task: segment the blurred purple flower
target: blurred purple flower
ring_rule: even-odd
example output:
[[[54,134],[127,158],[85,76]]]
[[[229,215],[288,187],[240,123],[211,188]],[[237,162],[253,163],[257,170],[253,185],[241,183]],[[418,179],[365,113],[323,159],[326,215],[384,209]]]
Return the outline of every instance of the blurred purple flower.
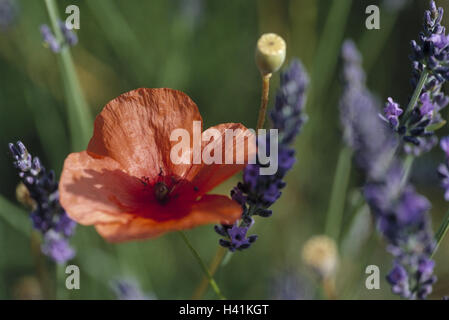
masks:
[[[371,93],[367,89],[365,85],[365,74],[361,66],[362,60],[358,51],[352,40],[347,40],[343,43],[342,50],[342,57],[343,67],[342,71],[343,93],[339,103],[341,125],[343,132],[343,137],[346,144],[354,150],[355,159],[358,166],[365,171],[368,176],[373,179],[384,175],[388,167],[397,144],[397,140],[390,132],[378,116],[380,107],[377,101]]]
[[[392,285],[392,289],[393,293],[402,295],[402,296],[406,298],[410,297],[411,293],[409,287],[409,283],[408,274],[407,272],[402,265],[398,264],[396,264],[387,276],[387,281]]]
[[[449,159],[449,136],[445,137],[440,140],[440,145],[441,149],[445,152],[446,157],[448,157]]]
[[[53,53],[57,53],[61,51],[61,47],[55,36],[53,34],[49,26],[44,24],[45,25],[41,25],[40,30],[44,43],[48,46]]]
[[[16,19],[17,15],[17,9],[16,2],[11,0],[0,0],[0,31],[5,31],[13,25]]]
[[[40,161],[38,157],[33,158],[26,148],[23,143],[19,141],[15,144],[10,143],[9,148],[14,160],[14,165],[19,172],[19,176],[35,202],[36,206],[31,213],[31,219],[33,223],[33,227],[41,232],[43,236],[42,252],[58,263],[64,263],[74,257],[74,250],[68,245],[68,238],[73,235],[76,223],[68,217],[65,211],[61,206],[59,202],[58,184],[53,171],[47,171]]]
[[[59,26],[64,38],[66,43],[70,46],[75,46],[78,42],[78,38],[76,34],[73,30],[67,28],[66,23],[59,21]]]
[[[426,198],[416,193],[411,185],[403,184],[404,171],[400,160],[396,157],[397,141],[396,136],[378,116],[378,106],[363,82],[354,82],[353,79],[364,79],[364,76],[355,77],[354,74],[364,74],[361,65],[361,59],[348,59],[347,57],[359,57],[358,52],[348,55],[348,51],[357,51],[353,43],[346,41],[342,47],[344,89],[340,104],[342,126],[346,143],[353,149],[355,158],[358,165],[364,172],[366,181],[364,188],[364,196],[375,218],[379,232],[389,241],[388,249],[395,257],[393,269],[387,278],[393,288],[393,292],[405,298],[425,298],[436,278],[427,273],[423,275],[419,270],[420,262],[428,259],[434,246],[428,213],[431,205]],[[400,116],[399,106],[390,98],[385,109],[386,121],[395,126],[395,121],[390,118]]]
[[[53,53],[59,53],[65,45],[72,46],[76,45],[78,42],[78,37],[73,31],[68,29],[65,23],[59,20],[59,27],[61,31],[63,37],[63,41],[58,41],[56,37],[49,26],[45,24],[41,25],[40,30],[44,43],[48,46]]]
[[[52,230],[50,230],[44,234],[44,240],[41,249],[43,253],[54,260],[57,264],[63,264],[69,260],[73,259],[75,255],[75,251],[70,246],[67,239],[62,235]]]
[[[113,281],[111,285],[114,292],[118,300],[154,300],[156,297],[149,296],[143,293],[139,286],[135,281],[121,279]]]

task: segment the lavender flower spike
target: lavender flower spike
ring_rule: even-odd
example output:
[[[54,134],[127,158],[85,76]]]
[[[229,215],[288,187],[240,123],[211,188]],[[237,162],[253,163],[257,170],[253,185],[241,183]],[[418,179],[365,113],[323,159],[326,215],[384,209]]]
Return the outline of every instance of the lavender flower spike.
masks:
[[[63,37],[63,41],[59,41],[53,33],[50,27],[45,24],[41,25],[40,29],[43,40],[45,45],[48,46],[53,53],[59,53],[64,46],[75,46],[78,42],[78,37],[73,31],[68,29],[65,23],[59,20],[59,27],[61,31]]]
[[[343,93],[339,103],[341,125],[343,132],[343,138],[345,142],[354,152],[355,160],[357,164],[366,174],[370,179],[376,179],[384,175],[388,168],[397,145],[397,140],[387,127],[383,123],[378,116],[380,106],[378,102],[365,86],[365,74],[362,68],[362,60],[360,54],[352,40],[347,40],[343,43],[342,50],[342,59],[343,67],[342,71]]]
[[[14,165],[19,172],[19,176],[35,203],[31,216],[34,228],[42,233],[43,237],[42,252],[51,258],[57,263],[62,264],[74,257],[75,253],[68,243],[68,238],[73,235],[76,223],[68,217],[66,213],[59,203],[58,184],[53,171],[47,171],[40,161],[38,157],[32,157],[22,142],[19,141],[15,144],[10,143],[9,148],[14,160]]]
[[[378,116],[378,106],[363,82],[353,79],[364,79],[364,74],[361,68],[360,55],[352,42],[345,42],[342,51],[344,65],[343,69],[344,91],[340,102],[341,120],[345,136],[345,141],[353,150],[357,164],[365,175],[364,197],[374,216],[378,230],[388,242],[388,249],[394,256],[394,267],[387,277],[394,293],[410,299],[423,299],[432,291],[432,284],[437,280],[433,275],[433,262],[429,259],[434,246],[433,234],[430,229],[430,219],[428,215],[430,204],[426,198],[416,193],[411,185],[403,185],[404,170],[401,163],[396,154],[397,145],[397,136]],[[385,109],[391,127],[395,126],[395,117],[400,115],[399,106],[390,98]]]
[[[449,35],[446,35],[446,29],[441,24],[443,13],[443,9],[437,7],[434,1],[430,1],[430,9],[425,12],[423,30],[419,36],[419,41],[411,41],[412,53],[410,57],[412,61],[413,71],[412,83],[414,90],[420,91],[417,101],[411,100],[410,103],[413,110],[407,110],[400,119],[400,125],[393,127],[406,143],[404,148],[407,153],[417,156],[421,154],[429,151],[436,145],[438,140],[434,135],[434,131],[446,124],[439,112],[449,104],[449,97],[442,92],[442,85],[449,80]]]
[[[247,236],[248,231],[254,223],[253,216],[269,217],[273,214],[269,208],[281,195],[281,191],[285,186],[283,179],[295,162],[295,150],[290,147],[296,137],[300,132],[303,125],[307,119],[304,113],[305,93],[308,83],[308,79],[303,67],[299,60],[294,60],[285,72],[281,74],[280,88],[277,93],[275,105],[270,114],[273,128],[278,130],[278,164],[278,171],[271,175],[260,175],[260,169],[264,166],[258,160],[256,164],[248,164],[244,170],[243,179],[231,192],[231,197],[241,205],[243,209],[242,218],[233,225],[227,225],[215,226],[215,231],[224,238],[219,240],[219,244],[232,252],[249,248],[257,239],[256,235]],[[259,147],[265,146],[267,151],[275,138],[271,136],[259,135],[258,140]]]

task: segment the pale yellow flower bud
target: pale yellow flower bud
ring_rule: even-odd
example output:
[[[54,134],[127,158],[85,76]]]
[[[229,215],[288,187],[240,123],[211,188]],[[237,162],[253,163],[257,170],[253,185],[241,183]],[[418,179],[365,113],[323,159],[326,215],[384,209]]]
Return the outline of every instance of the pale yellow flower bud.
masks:
[[[286,54],[286,44],[283,38],[273,33],[262,34],[257,43],[256,52],[256,63],[260,71],[264,76],[270,74],[279,70],[284,62]]]
[[[16,190],[16,197],[19,203],[20,203],[26,207],[26,208],[31,209],[35,208],[35,202],[31,197],[29,191],[25,185],[22,182],[17,185]]]
[[[323,278],[328,278],[334,275],[338,265],[338,251],[337,246],[334,240],[324,235],[318,235],[320,236],[315,236],[309,239],[305,244],[302,251],[302,256],[304,263],[318,273],[319,276]]]

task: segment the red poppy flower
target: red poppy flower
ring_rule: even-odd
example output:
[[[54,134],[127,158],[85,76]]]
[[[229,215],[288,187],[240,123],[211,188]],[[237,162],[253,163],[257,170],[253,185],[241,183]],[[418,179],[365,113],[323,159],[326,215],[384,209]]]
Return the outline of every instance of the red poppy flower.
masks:
[[[205,194],[242,169],[245,164],[174,164],[170,158],[170,151],[177,141],[170,141],[170,133],[177,128],[186,129],[192,138],[193,121],[200,121],[202,130],[202,119],[194,102],[184,93],[170,89],[138,89],[124,94],[109,102],[95,120],[94,134],[89,143],[86,151],[70,154],[65,161],[60,183],[60,202],[72,219],[83,225],[94,225],[99,233],[108,240],[113,242],[153,237],[169,231],[180,230],[210,223],[222,223],[231,224],[241,216],[242,209],[240,205],[226,196]],[[244,152],[244,163],[248,162],[248,157],[254,154],[254,146],[247,137],[253,134],[241,124],[230,123],[214,126],[224,138],[226,129],[241,129],[240,134],[245,135],[246,153],[235,135],[230,146],[223,143],[222,150],[223,158],[227,149],[237,157],[238,152]],[[216,143],[222,143],[225,139],[212,139],[201,144],[201,150]],[[189,147],[193,148],[193,140]]]

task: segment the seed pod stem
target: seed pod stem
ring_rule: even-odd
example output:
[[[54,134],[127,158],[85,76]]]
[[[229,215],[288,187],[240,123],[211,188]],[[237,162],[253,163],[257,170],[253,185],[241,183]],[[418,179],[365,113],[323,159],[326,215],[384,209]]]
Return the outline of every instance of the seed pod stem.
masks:
[[[266,112],[268,103],[269,95],[269,91],[270,79],[272,74],[270,72],[269,74],[263,75],[262,78],[262,88],[261,103],[259,111],[258,120],[256,129],[258,130],[262,128],[263,128],[266,116]]]

